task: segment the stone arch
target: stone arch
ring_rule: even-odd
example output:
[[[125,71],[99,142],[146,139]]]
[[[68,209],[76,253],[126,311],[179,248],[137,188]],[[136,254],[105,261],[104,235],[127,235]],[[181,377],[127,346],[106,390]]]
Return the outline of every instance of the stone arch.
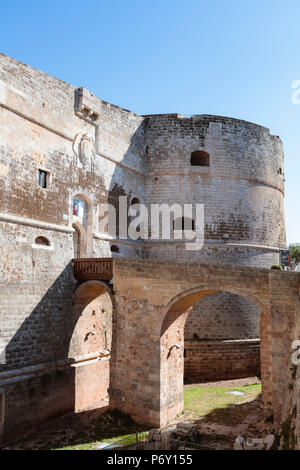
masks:
[[[73,296],[73,321],[74,327],[69,346],[68,356],[70,360],[74,361],[75,373],[75,410],[83,409],[92,404],[107,399],[108,394],[110,370],[110,358],[112,338],[112,330],[113,296],[110,288],[106,283],[99,281],[87,281],[80,285],[76,290]]]
[[[266,347],[268,346],[270,332],[266,326],[266,305],[251,292],[246,289],[232,288],[228,289],[224,288],[201,287],[194,287],[183,292],[174,297],[165,307],[162,322],[160,337],[160,361],[161,365],[160,372],[161,425],[165,425],[170,420],[183,411],[183,388],[184,366],[184,329],[187,317],[195,304],[201,299],[211,294],[225,290],[241,296],[245,298],[259,307],[261,311],[261,340],[263,344],[261,354],[265,360]],[[262,379],[262,385],[269,391],[271,371],[269,362],[261,359]],[[264,390],[262,398],[268,401],[268,395]]]
[[[79,231],[81,240],[80,245],[80,257],[91,257],[93,254],[93,206],[92,201],[89,197],[84,194],[80,193],[74,193],[72,200],[72,213],[73,223]],[[74,214],[74,201],[82,201],[84,204],[84,213],[83,217],[79,217]]]
[[[241,296],[245,298],[251,302],[256,304],[262,311],[266,311],[267,307],[267,304],[265,300],[260,298],[252,292],[251,288],[247,289],[221,283],[217,282],[208,284],[204,286],[194,286],[188,289],[181,292],[175,296],[166,304],[164,312],[167,314],[169,310],[184,311],[185,307],[190,308],[199,300],[207,295],[220,291],[224,291]]]
[[[257,339],[259,338],[259,326],[260,308],[255,304],[244,297],[224,291],[219,291],[203,298],[194,305],[187,319],[185,327],[185,339],[190,341],[197,340],[213,341]]]
[[[203,298],[192,307],[186,319],[184,330],[184,383],[198,383],[212,381],[240,379],[255,376],[260,377],[260,308],[255,304],[244,297],[224,291],[218,291]]]

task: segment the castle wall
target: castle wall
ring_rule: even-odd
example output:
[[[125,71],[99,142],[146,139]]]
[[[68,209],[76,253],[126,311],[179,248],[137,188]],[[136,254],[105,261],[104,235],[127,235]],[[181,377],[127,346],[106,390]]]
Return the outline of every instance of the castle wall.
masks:
[[[269,268],[274,264],[279,264],[279,249],[286,245],[283,202],[284,190],[282,143],[279,138],[270,134],[269,130],[251,123],[224,117],[197,115],[188,118],[178,115],[153,115],[148,117],[147,136],[147,174],[145,186],[148,204],[204,204],[204,247],[199,250],[189,250],[181,240],[156,242],[146,248],[146,257],[212,263]],[[192,348],[190,341],[195,333],[201,339],[239,339],[259,337],[259,315],[257,307],[243,299],[226,293],[217,293],[210,296],[194,307],[188,317],[185,329],[185,341],[189,340],[185,362],[186,377],[199,382],[213,375],[213,379],[244,377],[259,370],[259,345],[255,352],[244,343],[240,347],[240,351],[245,347],[239,367],[233,370],[229,361],[219,361],[220,351],[224,347],[221,343],[216,346],[216,367],[212,366],[213,358],[210,350],[197,344]],[[201,149],[209,154],[209,166],[191,166],[191,153]],[[251,367],[254,353],[257,366]],[[237,353],[235,349],[233,355],[237,360]]]
[[[195,342],[185,341],[184,377],[185,383],[198,383],[210,381],[230,380],[256,376],[260,378],[260,342],[256,340],[232,341],[220,341],[210,341]]]
[[[188,259],[197,259],[204,262],[231,263],[238,265],[268,267],[278,262],[278,248],[285,245],[285,233],[283,203],[283,156],[282,143],[278,137],[270,135],[269,130],[257,125],[234,119],[214,116],[198,115],[188,118],[178,115],[156,115],[148,117],[147,138],[147,176],[145,185],[148,204],[174,203],[183,204],[204,204],[205,219],[205,244],[203,249],[187,252],[178,240],[152,247],[147,250],[148,257],[169,258],[181,260]],[[210,166],[191,166],[191,153],[197,150],[204,150],[210,154]]]
[[[195,339],[208,340],[227,340],[252,339],[259,338],[260,309],[251,302],[240,296],[225,292],[220,292],[210,295],[198,302],[193,308],[189,314],[185,326],[185,339],[188,341]]]
[[[20,63],[1,55],[0,68],[0,158],[0,175],[5,195],[0,201],[0,214],[19,216],[55,224],[70,228],[72,224],[72,197],[77,194],[83,194],[91,201],[94,218],[93,225],[94,237],[105,234],[97,234],[97,205],[108,202],[116,206],[119,196],[138,197],[142,202],[144,198],[144,136],[145,130],[144,119],[132,113],[102,101],[84,89],[84,103],[99,115],[97,122],[92,124],[76,112],[76,95],[81,90]],[[86,133],[94,140],[96,149],[95,166],[93,173],[89,168],[83,170],[75,162],[74,142],[76,135]],[[37,186],[37,172],[39,168],[50,170],[51,186],[47,191]],[[95,241],[95,256],[109,254],[110,245],[103,237]],[[135,245],[126,245],[126,255],[134,256]]]
[[[69,350],[76,323],[72,306],[75,283],[72,275],[73,241],[73,220],[72,203],[74,195],[82,195],[87,203],[88,220],[86,256],[112,256],[110,248],[114,242],[108,233],[99,233],[97,221],[97,206],[102,203],[117,204],[119,195],[143,198],[144,169],[143,151],[144,119],[94,97],[90,92],[79,90],[72,86],[0,54],[0,263],[0,320],[1,324],[0,353],[3,363],[5,345],[5,364],[0,365],[0,387],[4,418],[0,431],[6,438],[29,430],[31,426],[64,412],[83,408],[96,401],[107,397],[109,377],[109,357],[99,359],[89,352],[76,353]],[[94,142],[95,150],[93,166],[89,160],[85,169],[76,154],[76,135],[88,134]],[[85,105],[100,117],[96,125],[83,116],[77,102],[80,92]],[[131,243],[117,242],[121,252],[117,256],[141,256],[141,250]],[[45,170],[49,176],[47,189],[38,185],[38,169]],[[49,247],[35,243],[37,237],[46,237]],[[79,339],[84,343],[83,330]],[[98,310],[102,303],[98,299]]]
[[[81,227],[81,257],[151,258],[263,267],[278,263],[279,248],[285,245],[283,202],[283,154],[281,140],[262,127],[234,119],[212,116],[195,116],[188,119],[173,115],[142,117],[101,100],[86,89],[73,86],[0,54],[0,266],[0,354],[3,362],[3,348],[7,343],[5,364],[0,365],[0,408],[4,410],[0,415],[0,435],[10,436],[17,429],[22,432],[50,417],[87,406],[98,399],[106,399],[111,373],[109,355],[101,357],[84,349],[85,326],[78,329],[79,318],[91,319],[93,307],[74,315],[74,292],[78,286],[72,275],[72,259],[74,255],[73,200],[75,196],[84,200],[86,214],[85,225]],[[181,241],[136,241],[118,238],[99,227],[99,204],[110,203],[115,207],[117,216],[119,196],[127,196],[129,203],[134,197],[149,207],[153,203],[202,203],[205,208],[205,247],[198,251],[187,251]],[[222,326],[225,337],[233,336],[238,339],[253,337],[255,328],[254,314],[250,322],[246,305],[233,308],[224,296],[222,303],[225,312]],[[196,306],[192,328],[218,339],[218,312],[213,303],[202,316]],[[201,149],[210,153],[210,167],[191,167],[190,161],[191,152]],[[103,324],[108,322],[108,315],[102,316],[103,298],[91,298],[99,317],[99,336]],[[38,185],[38,170],[47,173],[47,188]],[[78,332],[79,350],[71,350],[70,346]],[[35,242],[38,237],[47,238],[49,246]],[[111,245],[118,245],[119,253],[111,253]]]
[[[217,292],[206,297],[197,302],[188,315],[184,330],[184,346],[185,350],[184,369],[185,382],[198,383],[209,380],[226,380],[254,376],[260,376],[260,344],[259,340],[260,334],[260,310],[255,304],[240,296],[226,292]]]

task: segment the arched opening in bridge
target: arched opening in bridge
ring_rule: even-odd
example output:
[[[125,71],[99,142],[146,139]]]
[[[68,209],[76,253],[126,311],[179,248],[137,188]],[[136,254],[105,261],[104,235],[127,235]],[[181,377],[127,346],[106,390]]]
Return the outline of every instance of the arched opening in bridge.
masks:
[[[194,305],[187,318],[184,330],[184,354],[185,358],[184,377],[185,383],[199,383],[209,381],[229,380],[260,376],[260,309],[254,303],[239,295],[224,291],[219,292],[205,296]]]
[[[105,283],[100,281],[87,281],[80,285],[74,294],[73,307],[74,328],[69,347],[68,357],[73,361],[71,365],[75,371],[75,386],[74,395],[75,411],[81,410],[92,406],[97,407],[108,406],[108,395],[110,368],[110,359],[112,336],[112,313],[113,307],[111,293],[109,289]]]
[[[224,380],[254,376],[260,376],[260,344],[258,336],[260,336],[260,307],[246,294],[241,296],[236,293],[215,290],[195,291],[178,296],[170,303],[164,319],[161,331],[161,397],[162,423],[173,420],[184,408],[184,379],[189,383],[197,383]],[[204,313],[201,319],[201,309]]]

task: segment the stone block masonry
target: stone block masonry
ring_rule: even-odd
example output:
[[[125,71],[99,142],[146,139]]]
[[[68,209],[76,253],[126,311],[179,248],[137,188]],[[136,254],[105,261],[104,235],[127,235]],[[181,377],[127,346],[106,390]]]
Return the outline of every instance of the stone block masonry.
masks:
[[[85,88],[77,88],[0,53],[0,347],[6,346],[6,362],[0,366],[0,434],[4,440],[25,432],[47,419],[68,411],[78,410],[109,395],[110,405],[129,413],[138,421],[162,425],[182,408],[184,333],[185,320],[199,337],[211,340],[254,338],[258,331],[257,309],[261,310],[260,327],[263,397],[266,408],[273,409],[277,427],[284,393],[289,332],[292,327],[299,277],[288,274],[272,274],[268,269],[279,260],[279,249],[285,246],[284,209],[284,163],[282,142],[266,128],[235,119],[216,116],[198,115],[188,118],[178,115],[139,116],[102,100]],[[205,242],[202,251],[186,251],[182,240],[142,240],[122,239],[105,228],[99,228],[99,205],[110,202],[118,212],[118,196],[127,196],[129,205],[135,199],[149,207],[153,203],[205,204]],[[72,272],[73,257],[88,258],[114,257],[114,284],[77,283]],[[205,152],[205,165],[193,165],[191,158],[193,152]],[[208,300],[203,317],[196,303],[207,295]],[[214,307],[222,294],[223,298],[223,314]],[[229,296],[233,294],[247,300],[232,303]],[[247,302],[255,304],[256,310],[251,311]],[[193,306],[194,314],[187,316]]]
[[[224,340],[255,339],[259,338],[260,309],[255,305],[244,298],[240,296],[226,292],[219,292],[206,297],[197,303],[190,312],[186,322],[184,334],[186,341],[195,340]]]
[[[147,251],[149,257],[169,258],[181,260],[190,259],[197,259],[201,262],[231,264],[264,267],[269,267],[276,262],[278,265],[278,248],[285,245],[285,231],[283,203],[284,182],[283,178],[284,158],[282,144],[279,138],[271,135],[268,129],[244,121],[218,116],[196,115],[188,118],[178,115],[150,115],[148,119],[146,138],[147,150],[147,175],[145,183],[146,199],[148,203],[163,203],[174,204],[203,203],[205,214],[205,248],[195,252],[186,253],[176,241],[158,247],[151,245]],[[196,151],[205,151],[209,156],[209,163],[204,166],[191,166],[191,154]]]
[[[185,351],[184,380],[189,383],[197,383],[209,380],[220,380],[233,379],[254,376],[260,376],[260,343],[258,339],[260,335],[260,309],[254,304],[243,297],[227,292],[218,292],[205,297],[195,304],[187,318],[184,330],[184,345]]]
[[[260,340],[228,340],[224,341],[185,341],[184,346],[184,382],[193,384],[210,381],[225,380],[229,380],[255,376],[260,377]]]
[[[0,434],[5,440],[27,431],[33,426],[62,413],[81,409],[107,396],[109,381],[109,364],[112,312],[101,294],[95,301],[96,305],[83,305],[74,312],[74,292],[77,286],[72,275],[72,259],[74,255],[73,198],[82,196],[86,202],[86,226],[81,226],[82,255],[99,257],[112,255],[110,248],[114,241],[108,235],[97,233],[97,205],[106,202],[117,204],[119,195],[138,196],[142,202],[144,179],[143,142],[145,129],[144,118],[100,100],[86,90],[83,94],[84,102],[98,117],[96,122],[74,112],[74,105],[77,93],[77,88],[0,54],[0,61],[0,337],[1,354],[5,345],[5,364],[0,365],[0,384],[2,409]],[[142,249],[134,243],[117,241],[120,248],[120,255],[139,256]],[[46,172],[46,185],[42,188],[38,179],[39,171]],[[89,148],[83,145],[83,134],[95,141]],[[47,240],[43,245],[37,239]],[[27,369],[36,368],[34,372]]]
[[[199,301],[206,296],[218,291],[224,291],[241,296],[258,306],[261,312],[260,327],[262,397],[265,410],[268,415],[273,415],[276,432],[279,432],[282,409],[287,388],[286,378],[293,335],[293,328],[299,305],[299,294],[300,280],[299,273],[281,273],[263,269],[181,262],[119,259],[114,261],[114,283],[116,291],[116,314],[119,320],[115,326],[115,334],[120,340],[113,345],[111,371],[110,394],[111,406],[130,414],[139,422],[161,426],[172,420],[183,408],[184,338],[184,326],[190,309]]]

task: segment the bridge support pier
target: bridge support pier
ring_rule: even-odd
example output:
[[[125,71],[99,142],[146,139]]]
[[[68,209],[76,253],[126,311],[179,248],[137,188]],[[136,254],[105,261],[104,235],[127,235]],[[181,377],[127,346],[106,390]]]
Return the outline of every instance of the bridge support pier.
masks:
[[[298,273],[280,273],[264,269],[244,268],[232,266],[210,266],[162,261],[114,259],[113,272],[115,295],[111,368],[110,375],[110,406],[130,415],[135,421],[152,426],[164,426],[179,414],[183,407],[184,324],[189,311],[195,303],[205,296],[218,291],[227,291],[244,297],[258,306],[261,311],[261,358],[262,396],[264,408],[267,414],[274,416],[275,431],[279,434],[282,421],[282,410],[289,384],[287,380],[293,338],[300,333],[295,331],[296,319],[299,312],[299,297],[300,277]]]

